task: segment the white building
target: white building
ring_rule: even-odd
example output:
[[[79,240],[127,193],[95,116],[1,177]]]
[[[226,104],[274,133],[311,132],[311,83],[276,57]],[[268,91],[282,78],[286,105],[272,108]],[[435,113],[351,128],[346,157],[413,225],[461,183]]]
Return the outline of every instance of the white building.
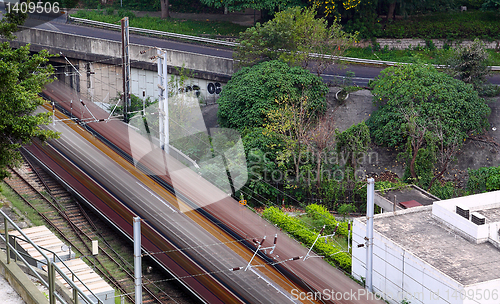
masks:
[[[435,202],[433,205],[374,215],[373,282],[374,291],[380,294],[391,303],[401,303],[405,299],[412,304],[444,303],[463,304],[469,303],[500,304],[500,191]],[[365,243],[366,227],[366,217],[354,220],[353,232],[352,275],[358,279],[366,278],[366,247],[356,247]]]

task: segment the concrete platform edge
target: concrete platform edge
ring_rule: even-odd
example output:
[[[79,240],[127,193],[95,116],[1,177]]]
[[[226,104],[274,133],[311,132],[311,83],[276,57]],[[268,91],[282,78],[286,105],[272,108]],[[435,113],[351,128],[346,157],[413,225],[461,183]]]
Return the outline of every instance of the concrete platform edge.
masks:
[[[5,252],[0,251],[0,271],[1,273],[21,297],[27,304],[47,304],[48,300],[45,296],[34,284],[28,277],[12,259],[10,264],[7,264],[7,257]]]

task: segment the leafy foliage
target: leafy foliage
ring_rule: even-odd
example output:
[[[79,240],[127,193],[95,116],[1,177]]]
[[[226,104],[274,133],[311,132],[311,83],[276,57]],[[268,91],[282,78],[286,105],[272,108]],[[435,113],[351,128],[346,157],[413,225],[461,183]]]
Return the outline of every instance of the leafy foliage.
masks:
[[[379,109],[372,115],[368,122],[372,136],[377,144],[398,148],[403,148],[408,139],[408,131],[409,123],[404,113],[412,112],[416,113],[415,122],[423,126],[431,120],[442,123],[443,132],[446,140],[457,135],[462,141],[469,133],[482,132],[484,128],[488,126],[487,118],[490,113],[490,109],[474,90],[471,86],[464,83],[436,70],[435,68],[421,64],[412,64],[403,66],[386,68],[382,73],[380,77],[373,82],[374,101],[379,105]]]
[[[219,124],[223,127],[242,130],[246,128],[263,126],[267,120],[267,112],[281,108],[276,101],[285,98],[291,102],[298,100],[301,96],[307,96],[308,102],[308,112],[312,115],[318,115],[326,110],[326,101],[325,96],[328,90],[322,79],[299,67],[290,67],[282,62],[276,60],[261,63],[250,68],[243,68],[234,74],[223,90],[218,101],[219,106],[218,113]]]
[[[398,39],[407,38],[448,39],[473,39],[477,38],[486,39],[498,39],[500,36],[500,27],[498,27],[498,13],[492,12],[485,12],[472,11],[460,13],[447,12],[418,16],[414,16],[404,20],[398,20],[388,24],[383,28],[378,29],[373,32],[375,37],[384,38],[394,38]]]
[[[203,4],[217,8],[226,7],[231,11],[237,11],[249,8],[257,10],[269,10],[273,11],[276,9],[283,9],[288,6],[292,6],[300,4],[300,1],[296,0],[240,0],[200,0]]]
[[[397,148],[402,151],[401,155],[407,162],[404,179],[416,182],[430,190],[434,182],[446,172],[448,165],[463,142],[470,134],[481,133],[488,124],[487,119],[490,113],[490,109],[471,86],[438,71],[433,67],[420,64],[413,64],[405,66],[389,68],[383,71],[381,77],[374,82],[374,101],[379,105],[379,109],[374,113],[368,122],[376,143],[387,146]],[[434,168],[437,159],[438,169],[434,177]]]
[[[235,36],[247,28],[230,22],[212,21],[183,20],[170,18],[168,19],[162,19],[158,17],[145,16],[143,17],[135,17],[130,20],[130,26],[134,27],[171,32],[189,35],[212,35]],[[129,12],[122,10],[118,10],[117,14],[105,14],[103,10],[90,11],[82,10],[78,10],[73,16],[102,22],[113,23],[119,22],[122,16],[128,15],[129,17],[133,15],[133,12]]]
[[[328,209],[321,205],[315,204],[310,205],[306,206],[306,213],[312,217],[316,222],[317,226],[321,226],[325,225],[325,234],[333,234],[334,230],[338,223],[338,228],[336,233],[344,236],[348,236],[348,223],[344,221],[338,221],[328,210]]]
[[[485,49],[484,44],[477,37],[471,45],[458,47],[454,55],[449,62],[450,72],[451,75],[458,78],[466,83],[472,83],[476,89],[477,88],[481,87],[485,81],[486,76],[489,74],[490,70],[488,66],[488,54]]]
[[[41,129],[39,125],[48,124],[51,120],[50,113],[46,112],[32,115],[38,106],[42,105],[46,102],[38,94],[45,84],[52,81],[50,77],[53,73],[52,66],[46,65],[50,56],[47,51],[43,50],[34,55],[30,55],[29,45],[15,49],[11,49],[9,42],[0,44],[0,91],[0,179],[8,176],[6,166],[17,165],[21,157],[18,150],[22,145],[31,143],[33,137],[43,141],[57,137],[56,133],[52,131]]]
[[[313,231],[309,229],[296,218],[291,217],[275,207],[269,207],[264,211],[262,216],[286,232],[290,234],[306,246],[311,246],[315,240],[318,232]],[[326,243],[322,242],[317,242],[312,250],[323,256],[324,255],[326,260],[338,266],[344,270],[350,272],[351,268],[351,260],[349,254],[344,252],[333,243],[331,242]]]
[[[28,16],[26,13],[18,13],[13,12],[9,13],[5,13],[3,18],[0,21],[0,36],[2,36],[8,39],[15,39],[11,32],[15,32],[17,30],[17,26],[22,25]]]
[[[354,44],[356,36],[344,32],[340,24],[335,21],[330,27],[324,18],[315,18],[316,12],[310,8],[293,7],[281,12],[276,13],[274,19],[263,24],[257,23],[256,26],[248,29],[240,35],[239,45],[234,54],[234,58],[239,61],[239,66],[251,66],[260,62],[279,59],[291,65],[299,65],[306,66],[309,60],[309,53],[326,54],[334,56],[339,56],[348,48]],[[332,57],[319,55],[313,59],[318,62],[316,69],[320,71],[327,65],[335,63]]]
[[[343,132],[337,132],[337,152],[343,155],[347,155],[348,163],[352,168],[357,168],[356,159],[358,154],[361,153],[366,152],[371,142],[369,129],[364,122],[358,123],[360,124],[353,125]],[[349,158],[349,155],[354,156]]]
[[[482,9],[484,10],[488,10],[500,12],[500,0],[487,0],[483,2]]]
[[[482,167],[476,170],[470,169],[468,171],[469,178],[467,183],[466,190],[469,194],[474,194],[492,191],[500,190],[500,167]]]

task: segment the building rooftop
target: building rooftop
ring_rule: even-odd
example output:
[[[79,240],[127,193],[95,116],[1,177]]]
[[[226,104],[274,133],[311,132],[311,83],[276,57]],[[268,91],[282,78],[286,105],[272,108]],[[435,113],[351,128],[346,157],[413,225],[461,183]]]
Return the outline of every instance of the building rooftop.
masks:
[[[481,210],[475,211],[477,212],[486,217],[486,223],[499,222],[500,222],[500,208],[490,208],[492,209]]]
[[[413,185],[400,189],[387,191],[383,196],[387,199],[392,202],[394,201],[394,197],[396,194],[396,202],[399,203],[414,200],[423,205],[432,205],[433,202],[439,200],[439,199],[435,197],[423,190]]]
[[[500,251],[491,242],[485,242],[478,244],[468,240],[432,216],[432,206],[424,206],[401,211],[394,214],[392,212],[376,215],[374,222],[374,230],[383,235],[435,268],[464,285],[468,285],[500,278]],[[493,213],[500,218],[500,208],[481,211],[489,219]],[[366,219],[361,220],[366,223]]]

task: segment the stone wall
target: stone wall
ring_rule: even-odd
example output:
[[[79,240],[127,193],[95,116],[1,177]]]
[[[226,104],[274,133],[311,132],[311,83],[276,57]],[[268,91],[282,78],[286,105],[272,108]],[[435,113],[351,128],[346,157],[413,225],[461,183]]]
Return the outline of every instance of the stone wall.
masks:
[[[424,47],[426,46],[426,39],[387,39],[380,38],[375,39],[382,49],[386,46],[390,49],[408,49],[410,46],[413,47],[419,46]],[[474,41],[466,40],[460,41],[456,40],[452,41],[448,41],[444,39],[430,39],[437,48],[442,48],[445,44],[445,43],[453,47],[460,45],[469,45]],[[500,49],[500,41],[495,41],[491,42],[487,41],[483,41],[487,49]],[[366,47],[372,45],[371,41],[366,40],[359,43],[358,46],[362,47]]]

